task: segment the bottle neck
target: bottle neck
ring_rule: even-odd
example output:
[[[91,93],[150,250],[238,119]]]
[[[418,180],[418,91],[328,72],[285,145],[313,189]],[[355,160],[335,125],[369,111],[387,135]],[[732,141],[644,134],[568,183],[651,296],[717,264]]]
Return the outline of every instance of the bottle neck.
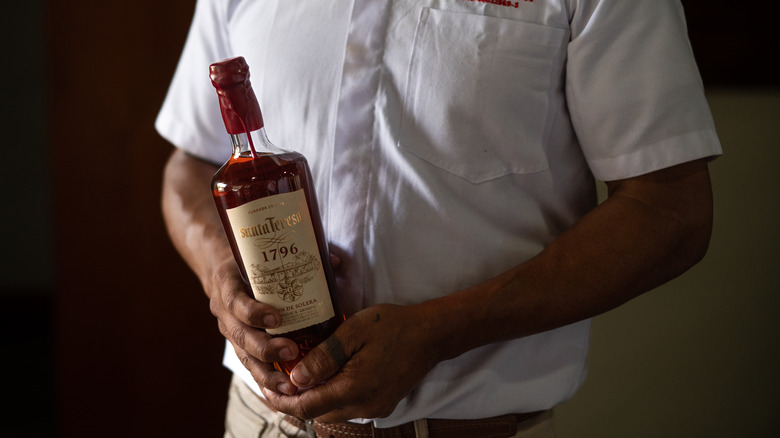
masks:
[[[231,134],[230,136],[233,149],[233,158],[255,158],[259,155],[277,154],[287,152],[271,143],[267,136],[264,128],[261,128],[247,133]]]

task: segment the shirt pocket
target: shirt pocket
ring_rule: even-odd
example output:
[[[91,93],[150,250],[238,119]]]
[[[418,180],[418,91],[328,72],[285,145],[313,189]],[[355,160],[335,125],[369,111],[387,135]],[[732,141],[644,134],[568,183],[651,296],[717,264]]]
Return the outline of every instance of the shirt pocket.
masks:
[[[551,125],[552,97],[561,80],[561,71],[568,31],[514,20],[423,8],[418,21],[410,60],[400,128],[399,147],[434,165],[475,183],[483,182],[512,173],[530,173],[545,170],[548,166],[544,145]]]

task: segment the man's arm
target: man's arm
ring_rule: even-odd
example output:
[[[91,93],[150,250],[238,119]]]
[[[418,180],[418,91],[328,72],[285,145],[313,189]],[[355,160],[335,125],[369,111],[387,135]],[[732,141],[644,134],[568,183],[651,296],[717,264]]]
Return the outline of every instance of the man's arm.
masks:
[[[510,271],[474,287],[414,306],[381,305],[366,309],[347,320],[326,343],[311,351],[293,371],[293,382],[304,387],[317,382],[327,382],[297,396],[285,396],[265,390],[267,397],[278,409],[300,417],[336,421],[360,417],[367,418],[388,416],[398,403],[438,362],[452,358],[479,346],[529,335],[562,326],[603,313],[681,274],[700,260],[707,250],[712,226],[712,202],[710,181],[706,160],[699,160],[637,177],[608,183],[609,197],[535,257]],[[336,362],[329,351],[342,349],[347,363]]]
[[[295,389],[285,374],[274,371],[271,363],[280,360],[291,360],[297,356],[297,347],[294,342],[284,338],[272,338],[260,329],[276,327],[282,317],[274,307],[261,304],[248,294],[222,227],[210,190],[210,181],[218,167],[192,156],[181,150],[177,150],[169,157],[164,174],[162,196],[162,210],[168,232],[177,250],[199,279],[210,301],[211,312],[217,317],[220,331],[233,344],[239,358],[261,385],[269,387],[284,393],[294,393]]]
[[[469,327],[480,325],[487,328],[462,334],[456,344],[479,345],[492,341],[529,335],[592,317],[614,308],[680,275],[700,260],[706,254],[712,229],[712,197],[708,168],[705,160],[699,160],[629,179],[608,183],[609,198],[583,218],[531,260],[473,290],[466,291],[445,301],[456,310],[469,314]],[[464,348],[451,345],[445,357]],[[479,305],[479,300],[487,300],[488,305]]]

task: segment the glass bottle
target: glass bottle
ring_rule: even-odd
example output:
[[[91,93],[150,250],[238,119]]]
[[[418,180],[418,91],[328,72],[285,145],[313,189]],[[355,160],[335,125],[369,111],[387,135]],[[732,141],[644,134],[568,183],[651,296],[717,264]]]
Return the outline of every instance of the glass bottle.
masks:
[[[212,193],[235,258],[245,281],[258,301],[275,306],[283,316],[281,326],[266,331],[271,335],[288,337],[297,343],[300,353],[295,360],[274,365],[288,373],[307,352],[330,335],[345,317],[339,311],[335,300],[336,282],[330,263],[328,247],[324,234],[310,169],[303,154],[281,149],[271,143],[266,136],[261,110],[249,80],[249,69],[244,57],[235,57],[210,65],[210,77],[217,92],[224,122],[233,146],[233,154],[212,178]]]

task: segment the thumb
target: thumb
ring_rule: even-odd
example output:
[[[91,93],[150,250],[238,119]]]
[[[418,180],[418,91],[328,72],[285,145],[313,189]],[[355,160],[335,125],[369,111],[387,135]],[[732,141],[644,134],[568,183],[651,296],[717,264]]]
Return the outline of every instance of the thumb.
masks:
[[[336,374],[347,361],[347,357],[342,343],[335,333],[308,352],[302,360],[295,366],[290,375],[292,383],[300,388],[307,388],[324,381]]]

